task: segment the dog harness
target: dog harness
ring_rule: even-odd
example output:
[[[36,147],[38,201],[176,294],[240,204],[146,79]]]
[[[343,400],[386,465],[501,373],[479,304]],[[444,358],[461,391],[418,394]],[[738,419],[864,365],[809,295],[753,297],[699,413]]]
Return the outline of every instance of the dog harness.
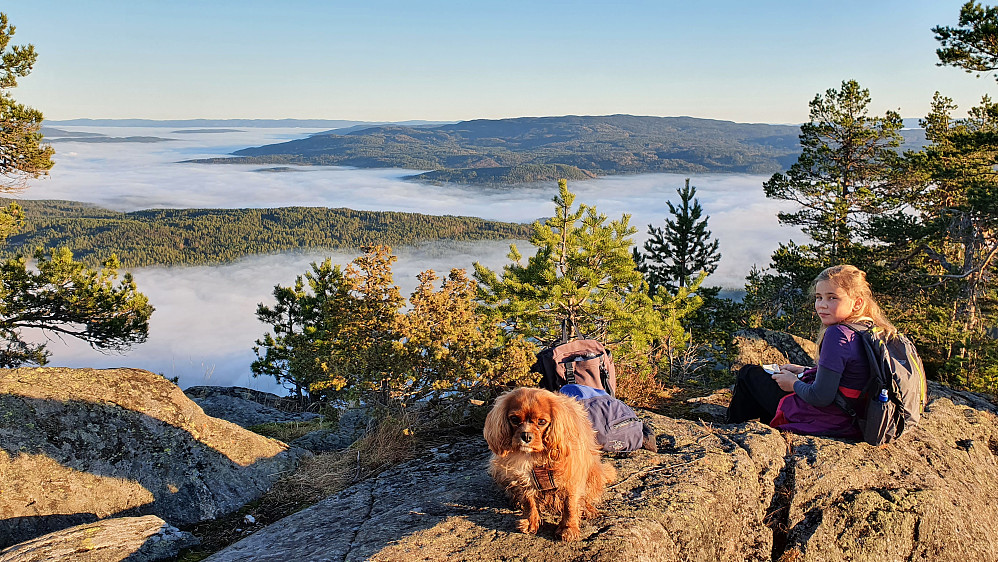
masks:
[[[555,483],[553,471],[546,466],[534,466],[531,471],[531,475],[534,483],[538,490],[545,492],[557,490],[557,486]]]

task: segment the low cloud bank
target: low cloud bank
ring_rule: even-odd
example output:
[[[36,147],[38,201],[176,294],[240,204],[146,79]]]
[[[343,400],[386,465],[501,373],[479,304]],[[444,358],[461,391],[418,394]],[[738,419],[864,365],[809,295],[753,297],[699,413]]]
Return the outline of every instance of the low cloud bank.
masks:
[[[163,128],[129,128],[129,134],[177,138],[169,143],[108,145],[61,142],[51,177],[35,183],[22,197],[84,201],[122,211],[156,208],[206,208],[306,206],[343,207],[361,210],[394,210],[440,215],[463,215],[527,223],[553,215],[557,184],[528,187],[496,188],[427,185],[401,180],[412,170],[362,170],[346,168],[293,167],[289,172],[260,173],[264,166],[183,164],[182,160],[223,155],[240,148],[302,137],[312,130],[252,129],[219,133],[191,133],[180,135]],[[223,267],[145,268],[133,271],[140,288],[156,306],[149,341],[123,356],[100,354],[77,342],[54,340],[51,345],[54,364],[95,367],[134,366],[181,378],[181,387],[197,384],[238,385],[273,390],[273,383],[249,377],[253,341],[267,329],[254,316],[257,303],[269,301],[274,284],[289,284],[324,254],[311,253],[253,257]],[[753,264],[764,266],[780,241],[803,239],[799,231],[778,225],[776,213],[793,208],[786,203],[766,200],[761,186],[766,177],[743,175],[706,175],[690,177],[714,234],[720,241],[721,263],[709,284],[738,289]],[[684,174],[649,174],[603,178],[569,184],[579,203],[594,205],[611,220],[630,213],[637,245],[646,239],[648,225],[661,226],[668,215],[667,201],[678,203],[677,189],[683,187]],[[452,267],[468,268],[477,260],[497,269],[505,263],[509,242],[442,242],[400,249],[394,277],[407,296],[416,285],[415,273],[429,268],[445,273]],[[121,136],[117,128],[63,128]],[[337,263],[347,264],[357,253],[339,253],[332,256]]]
[[[156,308],[151,321],[148,341],[123,355],[101,353],[76,340],[53,339],[49,343],[53,366],[106,368],[133,367],[153,371],[169,378],[178,377],[182,388],[196,385],[242,386],[284,394],[272,378],[253,378],[249,367],[255,357],[251,346],[271,328],[254,317],[258,303],[273,304],[272,292],[275,285],[291,285],[296,277],[308,271],[310,263],[328,258],[344,266],[357,256],[353,253],[310,253],[252,257],[233,264],[211,267],[164,268],[140,268],[133,271],[137,283]],[[446,241],[396,250],[399,259],[393,268],[395,282],[407,298],[417,286],[416,273],[432,268],[443,276],[453,267],[470,269],[475,260],[495,269],[505,264],[508,242],[496,241],[475,243]]]

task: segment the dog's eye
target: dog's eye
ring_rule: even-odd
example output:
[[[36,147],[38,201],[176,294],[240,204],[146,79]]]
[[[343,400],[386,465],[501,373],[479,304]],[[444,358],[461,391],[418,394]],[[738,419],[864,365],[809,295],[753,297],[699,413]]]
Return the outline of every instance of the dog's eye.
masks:
[[[519,417],[517,416],[511,416],[507,419],[511,425],[516,426],[520,425],[521,421]]]
[[[537,425],[542,427],[547,425],[549,423],[548,420],[542,418],[537,420]]]

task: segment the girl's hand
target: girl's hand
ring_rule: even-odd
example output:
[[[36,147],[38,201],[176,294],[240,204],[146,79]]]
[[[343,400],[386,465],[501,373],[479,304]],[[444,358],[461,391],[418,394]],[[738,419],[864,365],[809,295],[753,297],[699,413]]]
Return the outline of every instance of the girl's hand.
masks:
[[[806,367],[800,365],[792,364],[787,364],[783,365],[780,365],[781,371],[786,371],[797,375],[801,373],[807,369]]]
[[[798,379],[796,374],[785,370],[782,370],[775,374],[771,375],[771,377],[779,386],[784,392],[793,392],[794,383],[796,383]]]

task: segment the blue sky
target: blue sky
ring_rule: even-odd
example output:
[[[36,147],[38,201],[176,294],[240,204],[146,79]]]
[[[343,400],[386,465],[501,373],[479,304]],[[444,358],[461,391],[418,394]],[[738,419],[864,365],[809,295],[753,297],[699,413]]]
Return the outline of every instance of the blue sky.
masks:
[[[898,108],[905,117],[923,116],[936,89],[953,98],[963,110],[998,88],[993,74],[978,79],[957,69],[936,67],[933,25],[956,25],[962,0],[807,0],[629,1],[466,1],[144,0],[5,0],[0,8],[17,28],[14,44],[33,43],[40,55],[34,71],[14,92],[16,99],[43,111],[48,119],[95,118],[316,118],[366,120],[445,120],[576,114],[684,115],[747,122],[796,123],[807,120],[807,103],[816,94],[852,78],[871,91],[875,113]]]

